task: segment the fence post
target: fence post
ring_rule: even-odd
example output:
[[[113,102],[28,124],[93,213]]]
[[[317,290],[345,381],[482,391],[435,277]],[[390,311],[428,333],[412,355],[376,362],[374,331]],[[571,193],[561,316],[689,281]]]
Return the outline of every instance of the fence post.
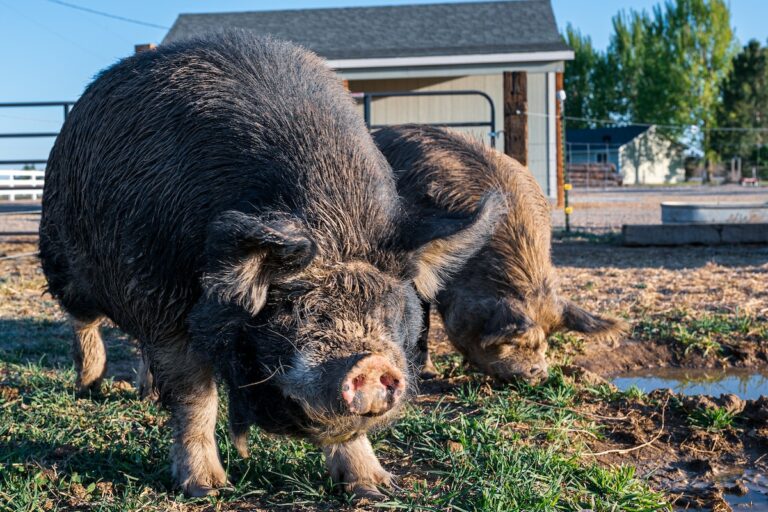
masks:
[[[559,71],[556,75],[556,82],[555,86],[556,90],[556,144],[557,148],[556,173],[556,181],[557,207],[564,207],[564,189],[565,179],[564,170],[565,166],[566,150],[564,126],[564,100],[565,96],[564,85],[564,73]]]
[[[524,166],[528,166],[528,139],[527,116],[527,72],[503,72],[504,138],[505,144],[504,153],[519,161]]]
[[[364,121],[367,127],[370,131],[371,125],[371,97],[368,93],[364,93],[363,99],[364,115]]]

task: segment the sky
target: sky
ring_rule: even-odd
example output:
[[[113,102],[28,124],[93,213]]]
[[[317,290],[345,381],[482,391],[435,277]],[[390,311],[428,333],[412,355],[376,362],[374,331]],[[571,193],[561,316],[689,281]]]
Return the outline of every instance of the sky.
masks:
[[[167,30],[102,17],[58,4],[56,0],[0,0],[0,102],[47,101],[75,100],[99,70],[132,53],[134,44],[161,41]],[[170,28],[178,14],[184,12],[211,12],[424,3],[434,3],[429,0],[284,0],[279,3],[255,0],[68,0],[64,2]],[[561,30],[568,22],[590,36],[598,49],[607,46],[610,33],[612,16],[624,9],[649,9],[661,0],[551,0]],[[754,37],[765,44],[768,34],[768,0],[730,0],[733,23],[737,37],[742,43]],[[0,109],[0,133],[11,131],[57,131],[62,117],[60,109]],[[44,158],[50,143],[42,139],[26,141],[0,139],[0,159],[27,158],[31,156]]]

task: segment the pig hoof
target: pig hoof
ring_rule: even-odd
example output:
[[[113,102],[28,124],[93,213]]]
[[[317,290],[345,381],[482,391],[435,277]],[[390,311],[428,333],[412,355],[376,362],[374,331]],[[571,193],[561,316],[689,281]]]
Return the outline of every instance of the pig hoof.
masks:
[[[159,394],[156,389],[152,388],[141,387],[139,390],[139,395],[141,400],[146,401],[151,403],[155,403],[159,401]]]
[[[359,498],[380,499],[385,496],[378,490],[378,486],[393,487],[394,476],[384,469],[376,458],[369,441],[364,435],[356,439],[340,444],[325,446],[324,450],[329,471],[334,482],[341,483],[346,492],[353,494]]]
[[[215,496],[219,494],[219,489],[227,485],[228,483],[222,468],[221,474],[212,475],[196,480],[190,479],[181,484],[181,488],[186,496],[192,497]]]
[[[99,395],[101,392],[101,387],[102,379],[85,383],[79,379],[76,383],[76,395],[79,397],[87,397],[90,395]]]
[[[360,499],[367,499],[376,501],[385,499],[386,497],[379,489],[379,487],[393,488],[393,482],[394,478],[392,474],[383,470],[379,471],[374,471],[367,475],[368,479],[350,482],[345,484],[345,490],[349,493]]]
[[[436,378],[438,376],[438,372],[431,359],[430,355],[427,352],[424,357],[421,365],[421,369],[419,375],[422,380],[428,380]]]
[[[430,380],[436,378],[438,374],[437,370],[430,360],[421,370],[419,375],[422,380]]]
[[[366,499],[372,501],[381,501],[387,498],[386,496],[378,490],[376,486],[368,484],[360,484],[355,487],[352,492],[356,498],[361,499]]]
[[[198,485],[188,485],[184,490],[184,494],[189,497],[195,497],[216,496],[219,494],[217,489],[208,486]]]
[[[236,450],[241,457],[245,459],[249,458],[248,437],[248,430],[237,432],[230,430],[231,439]]]
[[[218,489],[228,484],[225,472],[219,461],[217,452],[214,450],[194,452],[190,455],[197,455],[197,457],[187,457],[176,459],[173,465],[173,473],[184,494],[191,497],[198,497],[218,494]]]

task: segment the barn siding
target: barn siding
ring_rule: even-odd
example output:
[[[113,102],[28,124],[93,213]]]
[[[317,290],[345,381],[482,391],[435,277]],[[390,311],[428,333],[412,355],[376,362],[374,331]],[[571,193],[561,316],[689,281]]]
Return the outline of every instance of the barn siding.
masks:
[[[450,97],[407,97],[374,99],[372,107],[372,124],[394,124],[411,122],[424,123],[486,121],[489,117],[489,109],[484,98],[469,96]],[[480,75],[446,78],[424,78],[373,80],[350,80],[349,86],[352,92],[413,91],[460,90],[470,89],[482,91],[490,95],[496,109],[496,131],[501,130],[503,125],[503,112],[499,112],[499,107],[502,103],[502,76],[498,75]],[[484,141],[489,142],[488,129],[480,127],[461,129]],[[503,149],[503,141],[497,141],[497,148]]]
[[[416,97],[380,98],[372,102],[372,124],[427,123],[483,121],[489,118],[487,103],[483,98],[458,96],[454,97]],[[485,92],[492,98],[496,111],[496,132],[502,132],[504,123],[503,114],[503,74],[496,74],[446,77],[368,80],[348,80],[349,89],[354,92],[408,91],[459,90],[473,89]],[[554,158],[554,140],[549,140],[550,129],[548,119],[544,114],[553,114],[554,104],[548,106],[549,86],[546,73],[528,73],[528,111],[537,114],[528,117],[529,139],[529,161],[531,170],[543,189],[547,192]],[[466,128],[460,129],[487,143],[489,139],[487,128]],[[497,149],[504,151],[503,135],[499,133],[496,144]],[[358,110],[362,113],[362,105],[358,105]],[[550,195],[555,194],[552,188]]]
[[[549,160],[548,123],[548,117],[549,112],[547,98],[548,94],[547,73],[528,73],[528,130],[529,134],[528,149],[528,166],[543,190],[548,191]]]

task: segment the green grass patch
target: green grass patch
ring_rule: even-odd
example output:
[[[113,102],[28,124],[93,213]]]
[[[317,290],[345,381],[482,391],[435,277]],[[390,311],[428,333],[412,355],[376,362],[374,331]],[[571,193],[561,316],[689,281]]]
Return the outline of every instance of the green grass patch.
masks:
[[[134,391],[120,389],[108,382],[101,397],[77,398],[72,391],[73,371],[46,369],[31,363],[23,365],[10,363],[3,366],[0,406],[0,504],[0,510],[73,509],[124,510],[166,510],[176,502],[191,510],[213,504],[256,503],[260,506],[314,510],[336,510],[350,506],[351,499],[339,492],[327,477],[319,451],[307,443],[269,436],[254,429],[251,442],[252,459],[241,460],[227,439],[223,409],[218,430],[221,453],[234,490],[203,500],[187,500],[173,490],[166,457],[170,443],[166,413],[138,399]],[[664,496],[650,490],[630,467],[603,468],[580,459],[580,447],[569,439],[569,433],[576,428],[600,435],[599,428],[570,409],[579,403],[577,390],[556,372],[544,385],[535,388],[522,385],[493,390],[472,380],[436,405],[422,409],[412,406],[398,423],[372,437],[380,457],[393,472],[404,475],[403,488],[377,507],[405,510],[571,510],[579,509],[652,511],[668,509]]]
[[[694,427],[703,429],[712,432],[720,432],[732,426],[736,415],[723,408],[716,407],[714,408],[700,408],[693,411],[688,418],[689,424]]]
[[[731,343],[736,339],[753,339],[757,341],[765,341],[768,337],[768,325],[765,320],[737,312],[733,313],[708,313],[696,315],[680,310],[661,317],[644,319],[636,323],[634,327],[634,334],[637,338],[673,342],[682,348],[685,356],[695,351],[706,357],[721,355],[723,350],[723,346]]]

